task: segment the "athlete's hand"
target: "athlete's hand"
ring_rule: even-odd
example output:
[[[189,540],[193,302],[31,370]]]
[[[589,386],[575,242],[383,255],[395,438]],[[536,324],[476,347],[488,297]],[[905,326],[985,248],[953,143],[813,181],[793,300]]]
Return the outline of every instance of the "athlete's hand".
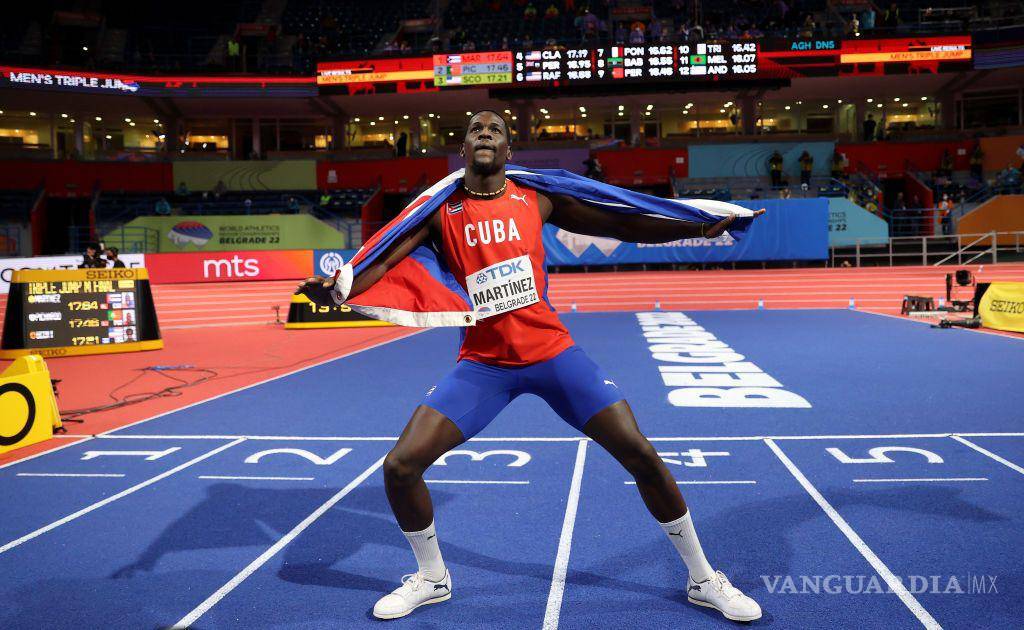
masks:
[[[331,294],[335,284],[335,279],[318,276],[314,276],[306,279],[299,284],[295,292],[296,295],[303,295],[315,304],[319,306],[335,306],[336,304]]]
[[[716,223],[706,230],[704,234],[704,238],[711,239],[718,237],[729,227],[735,219],[737,215],[730,215]],[[753,217],[755,219],[765,213],[765,209],[754,210]]]

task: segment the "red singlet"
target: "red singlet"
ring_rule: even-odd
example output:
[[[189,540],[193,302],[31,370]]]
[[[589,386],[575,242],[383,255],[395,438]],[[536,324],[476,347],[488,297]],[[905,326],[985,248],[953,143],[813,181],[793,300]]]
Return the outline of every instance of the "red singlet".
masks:
[[[441,215],[443,252],[449,268],[469,294],[479,318],[476,325],[466,328],[458,358],[505,366],[524,366],[551,359],[575,343],[547,299],[547,279],[541,221],[536,191],[506,180],[507,188],[501,197],[487,200],[469,198],[463,189],[458,189],[438,211]]]

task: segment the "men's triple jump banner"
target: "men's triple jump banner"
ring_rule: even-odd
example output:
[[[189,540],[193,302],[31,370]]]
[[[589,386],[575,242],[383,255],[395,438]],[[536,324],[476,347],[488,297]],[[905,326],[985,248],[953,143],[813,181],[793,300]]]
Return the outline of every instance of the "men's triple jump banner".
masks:
[[[548,265],[611,265],[641,263],[707,263],[743,261],[790,260],[822,260],[828,258],[829,236],[829,215],[827,199],[812,199],[736,201],[736,205],[754,209],[766,208],[766,213],[753,223],[742,240],[734,239],[726,233],[715,239],[692,238],[657,244],[627,243],[608,238],[577,235],[548,224],[543,230]]]
[[[1001,330],[1019,332],[1024,332],[1024,282],[991,282],[977,303],[978,312],[985,327]]]

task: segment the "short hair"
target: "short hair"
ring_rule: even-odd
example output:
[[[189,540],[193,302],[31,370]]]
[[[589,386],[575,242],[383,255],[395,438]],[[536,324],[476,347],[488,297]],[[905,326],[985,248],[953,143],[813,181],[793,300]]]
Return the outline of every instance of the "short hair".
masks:
[[[510,127],[508,123],[502,114],[494,110],[488,109],[484,109],[476,112],[470,117],[470,120],[480,114],[485,113],[491,113],[498,117],[502,122],[505,129],[506,137],[509,144],[511,143],[511,132]],[[467,124],[467,132],[468,130],[468,122]]]

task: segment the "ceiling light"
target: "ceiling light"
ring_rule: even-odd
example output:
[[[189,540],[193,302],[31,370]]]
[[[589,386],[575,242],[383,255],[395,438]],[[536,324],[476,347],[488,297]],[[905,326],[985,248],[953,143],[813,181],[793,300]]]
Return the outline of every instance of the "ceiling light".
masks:
[[[431,113],[427,115],[430,118],[434,118],[435,116],[435,114]],[[357,118],[356,120],[358,120]]]
[[[872,103],[874,99],[872,98],[867,98],[866,101],[868,103]]]
[[[356,117],[352,120],[355,122],[360,122],[360,118],[358,117]]]
[[[921,101],[927,101],[928,99],[928,97],[926,96],[922,96],[921,99]]]
[[[135,127],[136,125],[136,123],[135,122],[131,122],[128,124],[132,127]]]
[[[686,108],[688,109],[694,106],[694,104],[693,102],[689,102],[688,104],[687,102]]]
[[[582,114],[582,112],[586,112],[586,110],[585,106],[579,106],[579,110]]]
[[[587,114],[586,113],[582,113],[581,116],[583,118],[587,118]]]
[[[61,118],[67,119],[69,117],[68,114],[64,113],[62,113],[61,116]],[[0,113],[2,113],[1,111]]]
[[[33,117],[37,116],[36,112],[32,111],[30,111],[29,114],[32,118]]]
[[[800,100],[798,100],[797,102],[796,100],[796,105],[801,105],[804,103]]]
[[[424,153],[424,155],[427,151],[427,149],[425,148],[421,148],[421,153]]]
[[[472,112],[470,111],[466,111],[466,115],[468,116],[472,116]]]
[[[829,105],[827,104],[823,104],[822,107],[824,109],[828,109],[829,107]]]
[[[724,109],[720,109],[720,113],[723,113],[724,114],[726,110]]]
[[[879,103],[875,106],[878,108],[882,108],[883,106],[883,104],[881,103]]]
[[[108,134],[106,136],[105,134],[105,139],[109,140],[112,139],[112,136]]]
[[[903,103],[902,104],[903,107],[908,107],[909,104],[905,102]]]
[[[545,114],[544,116],[544,120],[545,118],[546,120],[551,118],[551,116],[547,114]]]
[[[838,104],[842,104],[843,102],[843,100],[842,99],[838,99],[837,102]]]
[[[409,119],[409,115],[403,115],[403,120],[407,120]]]
[[[624,112],[620,111],[618,112],[618,116],[624,116]]]
[[[374,126],[376,125],[376,121],[370,121],[370,126]]]
[[[644,112],[645,116],[650,116],[651,114],[651,112],[649,111]]]
[[[450,137],[454,136],[454,132],[450,131],[448,134],[449,138]]]
[[[82,46],[82,51],[84,52],[88,52],[89,49],[88,46]]]
[[[648,104],[646,107],[647,110],[649,111],[653,109],[653,104]]]
[[[95,121],[100,122],[102,121],[102,117],[98,116],[96,116],[95,119]]]
[[[549,113],[547,109],[541,107],[539,111],[543,114],[547,114]]]
[[[900,102],[900,97],[896,97],[892,100],[894,100],[894,102]]]
[[[787,105],[783,108],[787,111],[791,110],[791,106]]]
[[[379,116],[378,119],[379,121],[383,121],[384,119],[384,117],[383,116]]]
[[[624,110],[624,105],[620,104],[619,106],[618,104],[618,109],[620,112]]]
[[[511,114],[511,113],[510,109],[505,109],[503,110],[505,114]]]

